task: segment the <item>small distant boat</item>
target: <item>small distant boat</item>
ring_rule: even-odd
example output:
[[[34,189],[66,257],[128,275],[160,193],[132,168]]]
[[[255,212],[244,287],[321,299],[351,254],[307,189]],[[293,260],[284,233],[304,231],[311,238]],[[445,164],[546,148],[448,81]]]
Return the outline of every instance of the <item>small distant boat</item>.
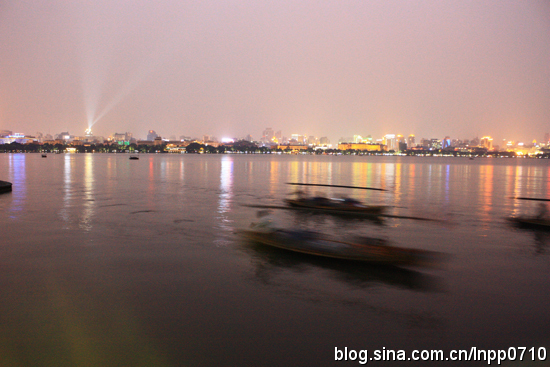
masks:
[[[40,155],[43,157],[41,158],[47,158],[47,155],[45,154]]]
[[[383,239],[364,237],[357,241],[346,241],[334,240],[316,232],[300,230],[292,230],[277,228],[269,228],[263,221],[258,224],[254,224],[252,229],[236,231],[245,239],[278,248],[300,253],[337,259],[357,261],[379,264],[396,265],[428,265],[436,261],[440,254],[430,251],[390,246]]]
[[[12,190],[12,183],[4,181],[0,181],[0,193],[4,193],[11,192]]]
[[[140,158],[137,156],[130,156],[129,159],[132,160],[137,160]]]

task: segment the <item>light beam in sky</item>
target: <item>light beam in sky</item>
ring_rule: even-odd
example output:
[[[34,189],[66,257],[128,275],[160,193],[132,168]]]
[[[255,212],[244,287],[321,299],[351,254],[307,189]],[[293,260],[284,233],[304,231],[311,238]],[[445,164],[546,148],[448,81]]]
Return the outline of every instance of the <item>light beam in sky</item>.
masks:
[[[147,45],[127,48],[128,38],[132,35],[132,28],[126,29],[121,32],[99,32],[88,24],[79,28],[77,32],[81,62],[81,70],[82,84],[87,123],[90,128],[112,110],[141,85],[149,75],[158,68],[162,58],[168,57],[170,48],[168,44]],[[103,17],[109,17],[104,13],[92,13],[97,10],[88,8],[89,16],[99,22],[104,21]],[[122,21],[113,15],[106,28],[116,28],[116,23]],[[134,26],[139,26],[139,22],[135,22]],[[87,19],[88,14],[84,14]],[[124,81],[116,84],[120,80]]]
[[[88,67],[88,70],[83,70],[83,84],[85,104],[88,128],[90,128],[108,113],[139,86],[156,67],[155,63],[151,60],[145,60],[139,68],[133,72],[122,87],[119,88],[114,95],[105,105],[100,111],[99,107],[102,97],[105,97],[105,86],[107,79],[106,69],[97,68],[97,64]]]

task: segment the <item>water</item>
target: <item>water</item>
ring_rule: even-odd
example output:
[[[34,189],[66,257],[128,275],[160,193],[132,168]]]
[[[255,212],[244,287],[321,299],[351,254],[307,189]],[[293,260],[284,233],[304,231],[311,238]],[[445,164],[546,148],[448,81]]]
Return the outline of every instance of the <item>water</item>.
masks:
[[[38,154],[1,154],[0,159],[0,180],[13,182],[13,193],[0,195],[0,328],[0,365],[13,366],[139,365],[148,366],[310,366],[359,365],[359,361],[335,362],[335,349],[395,350],[480,348],[549,347],[549,304],[550,237],[547,233],[513,228],[503,219],[508,216],[534,213],[537,204],[509,197],[550,197],[550,171],[547,160],[386,157],[242,155],[144,155],[133,161],[123,154],[57,154],[43,158]],[[281,222],[289,226],[312,229],[338,236],[364,235],[382,237],[396,245],[433,250],[447,254],[447,260],[437,268],[398,268],[361,265],[297,255],[241,242],[233,231],[254,222],[256,210],[241,204],[277,205],[294,190],[285,182],[301,182],[378,187],[389,192],[317,188],[310,190],[336,196],[343,194],[375,204],[392,205],[391,214],[446,219],[445,224],[393,218],[381,225],[368,221],[344,220],[323,216],[305,217],[283,212],[277,213]],[[393,365],[397,363],[372,361],[375,365]],[[405,365],[426,365],[426,362],[410,362]],[[486,365],[482,361],[462,365]]]

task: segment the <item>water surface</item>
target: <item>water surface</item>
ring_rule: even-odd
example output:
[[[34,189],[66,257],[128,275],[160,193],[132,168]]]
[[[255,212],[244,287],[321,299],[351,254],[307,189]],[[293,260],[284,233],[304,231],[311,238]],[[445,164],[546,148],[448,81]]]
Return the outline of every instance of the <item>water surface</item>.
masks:
[[[299,366],[360,365],[356,362],[334,362],[335,347],[354,349],[428,349],[549,347],[550,237],[547,233],[513,228],[504,220],[508,216],[534,213],[536,203],[510,199],[517,196],[550,197],[548,160],[415,157],[292,156],[286,155],[141,155],[139,160],[129,160],[126,154],[57,154],[43,158],[38,154],[0,154],[0,180],[13,182],[13,193],[0,195],[0,326],[0,360],[2,365],[27,366],[47,365],[242,366]],[[286,182],[305,182],[385,188],[388,192],[318,188],[309,190],[333,196],[347,195],[368,203],[391,205],[390,214],[445,219],[445,224],[402,219],[386,219],[383,225],[370,221],[276,213],[284,225],[317,230],[335,236],[369,235],[386,239],[396,245],[439,251],[448,255],[448,260],[436,269],[380,267],[313,258],[243,243],[233,232],[257,219],[256,210],[242,204],[277,205],[295,189]]]

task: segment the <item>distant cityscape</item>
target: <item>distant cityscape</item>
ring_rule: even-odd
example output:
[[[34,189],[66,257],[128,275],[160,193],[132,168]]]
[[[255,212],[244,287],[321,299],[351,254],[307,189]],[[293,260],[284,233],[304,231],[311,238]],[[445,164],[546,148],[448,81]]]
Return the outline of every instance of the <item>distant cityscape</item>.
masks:
[[[68,132],[63,132],[53,135],[38,132],[34,135],[6,130],[0,130],[0,151],[10,151],[19,150],[28,151],[101,152],[122,151],[129,152],[216,153],[240,150],[252,151],[257,150],[262,152],[275,151],[288,153],[307,152],[313,153],[334,152],[352,152],[364,154],[400,154],[417,155],[428,154],[461,155],[468,154],[483,155],[499,153],[511,153],[515,156],[547,156],[550,152],[550,133],[545,133],[542,141],[525,142],[506,140],[496,142],[489,136],[477,137],[470,139],[454,139],[448,136],[442,138],[418,139],[413,135],[388,134],[379,138],[374,138],[370,135],[365,136],[357,135],[339,139],[338,144],[332,144],[327,137],[318,137],[299,134],[283,135],[281,130],[276,131],[268,126],[262,133],[261,137],[254,139],[250,134],[243,137],[219,139],[208,134],[201,137],[181,136],[177,137],[173,135],[166,137],[161,136],[153,130],[149,130],[145,139],[135,138],[131,132],[115,133],[107,137],[95,136],[90,128],[86,130],[83,135],[73,135]]]

